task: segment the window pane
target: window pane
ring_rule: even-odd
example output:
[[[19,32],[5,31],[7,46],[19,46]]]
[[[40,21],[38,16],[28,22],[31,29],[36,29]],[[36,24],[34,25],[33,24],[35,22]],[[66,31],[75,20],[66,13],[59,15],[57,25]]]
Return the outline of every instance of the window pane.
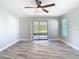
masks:
[[[35,25],[39,25],[39,22],[35,21],[34,24]]]
[[[63,37],[67,37],[67,21],[68,20],[64,19],[62,21],[62,35]]]

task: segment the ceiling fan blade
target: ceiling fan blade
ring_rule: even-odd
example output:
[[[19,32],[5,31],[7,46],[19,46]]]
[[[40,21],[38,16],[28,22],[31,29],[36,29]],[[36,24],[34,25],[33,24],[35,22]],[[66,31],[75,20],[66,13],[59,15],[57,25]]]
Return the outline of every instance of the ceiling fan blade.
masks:
[[[26,8],[37,8],[35,7],[23,7]]]
[[[39,0],[35,0],[37,5],[39,5]]]
[[[45,11],[46,13],[50,12],[44,9],[42,10]]]
[[[54,6],[55,6],[55,3],[52,4],[41,6],[43,8]]]

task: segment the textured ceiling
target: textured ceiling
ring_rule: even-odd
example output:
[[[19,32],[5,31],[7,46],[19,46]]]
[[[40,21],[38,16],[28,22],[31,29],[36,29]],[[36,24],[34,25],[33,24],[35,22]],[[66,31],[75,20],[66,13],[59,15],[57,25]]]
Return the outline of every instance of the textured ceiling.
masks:
[[[42,1],[42,5],[50,4],[51,3],[55,2],[56,4],[56,6],[52,7],[46,8],[49,12],[50,13],[46,13],[42,11],[39,11],[35,8],[31,9],[27,8],[29,9],[23,7],[28,6],[36,6],[36,4],[35,0],[0,0],[0,7],[4,8],[9,11],[15,15],[20,17],[33,16],[60,16],[68,12],[73,9],[79,5],[79,0],[39,0]]]

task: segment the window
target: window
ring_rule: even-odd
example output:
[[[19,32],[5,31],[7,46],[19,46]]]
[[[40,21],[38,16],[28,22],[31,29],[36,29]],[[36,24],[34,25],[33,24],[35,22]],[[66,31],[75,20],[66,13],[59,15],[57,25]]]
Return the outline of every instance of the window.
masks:
[[[45,40],[49,39],[47,38],[48,32],[47,26],[47,22],[41,21],[43,22],[39,21],[34,21],[33,26],[33,39],[45,39],[43,40],[47,39]]]
[[[66,38],[67,36],[67,19],[63,19],[62,22],[62,36]]]

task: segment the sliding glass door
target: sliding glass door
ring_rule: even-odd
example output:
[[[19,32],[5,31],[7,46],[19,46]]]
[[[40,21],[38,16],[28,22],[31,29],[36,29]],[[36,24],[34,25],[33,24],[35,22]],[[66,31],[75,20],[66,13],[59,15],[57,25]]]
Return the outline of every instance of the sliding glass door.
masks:
[[[33,24],[33,39],[40,40],[47,40],[48,39],[47,35],[48,37],[48,22],[43,22],[45,21],[42,22],[38,21],[34,21]]]

